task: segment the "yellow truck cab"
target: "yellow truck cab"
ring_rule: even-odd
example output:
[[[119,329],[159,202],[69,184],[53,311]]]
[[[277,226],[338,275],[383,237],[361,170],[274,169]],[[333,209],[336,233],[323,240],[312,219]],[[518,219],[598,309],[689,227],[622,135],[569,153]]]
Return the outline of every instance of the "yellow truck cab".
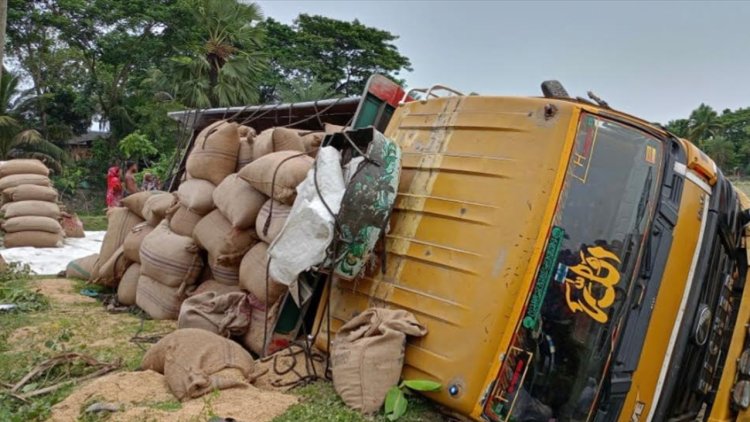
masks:
[[[332,278],[327,311],[318,310],[317,325],[333,333],[352,316],[372,306],[400,308],[413,312],[429,331],[425,337],[408,341],[403,378],[437,380],[443,389],[427,395],[456,414],[487,421],[726,421],[750,417],[750,353],[747,349],[747,325],[750,318],[750,289],[745,289],[748,261],[746,251],[747,200],[700,149],[657,126],[599,104],[549,93],[543,98],[523,98],[453,95],[401,103],[384,133],[402,148],[402,173],[397,197],[385,243],[385,268],[370,268],[362,279],[351,281]],[[317,345],[326,349],[328,336],[319,336]]]

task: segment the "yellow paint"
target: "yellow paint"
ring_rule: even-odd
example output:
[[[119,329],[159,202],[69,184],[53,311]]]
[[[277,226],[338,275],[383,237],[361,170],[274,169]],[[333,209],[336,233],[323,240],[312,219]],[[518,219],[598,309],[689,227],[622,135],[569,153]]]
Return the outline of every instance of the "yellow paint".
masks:
[[[638,401],[644,403],[641,414],[644,419],[654,404],[652,402],[663,361],[680,305],[683,291],[687,283],[692,260],[699,236],[701,224],[700,218],[702,206],[701,199],[704,195],[703,191],[694,183],[686,181],[682,195],[677,224],[674,230],[672,244],[659,291],[657,295],[637,369],[633,375],[632,385],[619,418],[620,421],[630,421]]]
[[[702,151],[689,141],[684,139],[681,140],[686,149],[687,155],[687,168],[693,170],[702,177],[712,186],[717,182],[717,167],[714,161]]]

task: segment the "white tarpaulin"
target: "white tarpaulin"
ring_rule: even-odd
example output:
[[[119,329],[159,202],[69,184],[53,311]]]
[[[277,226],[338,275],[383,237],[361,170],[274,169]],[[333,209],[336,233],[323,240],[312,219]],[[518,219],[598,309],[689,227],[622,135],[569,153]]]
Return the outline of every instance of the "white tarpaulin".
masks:
[[[29,264],[31,270],[40,275],[54,275],[66,269],[67,265],[70,261],[96,253],[99,253],[104,235],[106,231],[87,231],[84,238],[66,238],[64,242],[64,246],[59,248],[36,248],[32,247],[0,248],[0,255],[8,262],[18,262]]]
[[[306,178],[297,188],[297,196],[283,229],[271,245],[268,252],[271,257],[270,276],[277,281],[290,286],[290,291],[296,302],[300,304],[305,301],[309,292],[305,289],[299,289],[296,283],[299,274],[324,261],[327,248],[333,239],[335,216],[330,213],[338,213],[346,187],[344,182],[339,151],[332,147],[324,147],[318,151],[316,163],[308,173]],[[298,290],[305,290],[299,298]]]

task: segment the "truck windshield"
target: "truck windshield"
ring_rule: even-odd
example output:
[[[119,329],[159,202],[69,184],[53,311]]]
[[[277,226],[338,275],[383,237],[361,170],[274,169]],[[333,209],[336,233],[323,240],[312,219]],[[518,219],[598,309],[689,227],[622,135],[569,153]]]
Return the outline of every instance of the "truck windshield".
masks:
[[[588,420],[593,411],[606,374],[614,345],[638,274],[639,262],[656,202],[662,163],[662,145],[659,140],[631,127],[584,112],[581,118],[549,240],[527,301],[524,317],[518,327],[511,347],[505,357],[488,411],[497,419],[519,421]]]

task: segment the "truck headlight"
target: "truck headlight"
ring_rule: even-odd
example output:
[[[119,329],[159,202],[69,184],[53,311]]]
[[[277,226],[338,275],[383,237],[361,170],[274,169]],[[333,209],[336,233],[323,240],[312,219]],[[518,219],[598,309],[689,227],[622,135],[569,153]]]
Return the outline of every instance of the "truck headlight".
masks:
[[[739,372],[743,375],[750,375],[750,349],[745,349],[740,356],[738,363],[738,368]]]

